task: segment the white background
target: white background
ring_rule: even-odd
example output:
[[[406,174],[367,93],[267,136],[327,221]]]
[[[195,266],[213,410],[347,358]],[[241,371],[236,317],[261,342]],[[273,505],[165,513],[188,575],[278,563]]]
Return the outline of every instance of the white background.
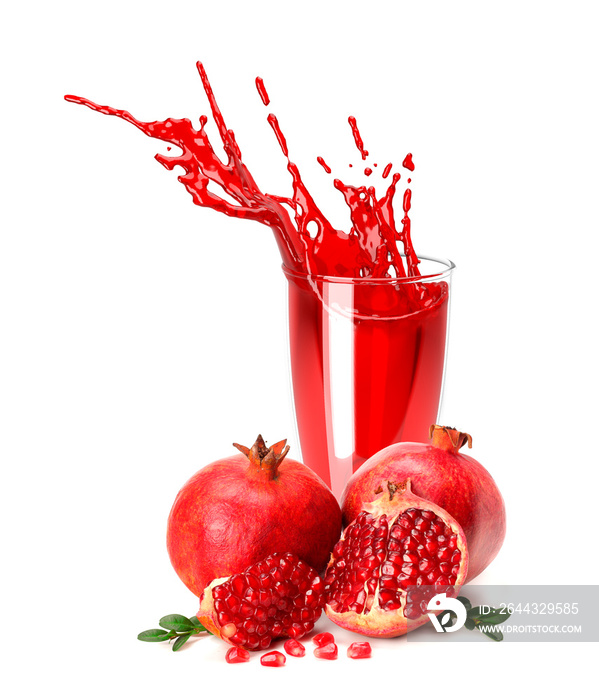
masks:
[[[456,261],[446,388],[441,420],[474,435],[472,454],[492,471],[506,499],[509,531],[502,553],[476,583],[597,584],[597,373],[598,139],[596,2],[227,2],[22,3],[2,12],[2,245],[0,253],[0,414],[2,493],[3,680],[14,699],[58,694],[64,698],[203,697],[215,687],[221,696],[268,697],[327,692],[372,696],[375,677],[381,694],[405,697],[418,690],[453,697],[508,694],[559,697],[590,677],[595,645],[406,643],[405,639],[375,642],[373,659],[356,663],[342,656],[352,636],[337,632],[342,654],[336,663],[292,658],[285,669],[262,669],[256,656],[245,666],[225,666],[223,646],[215,639],[200,639],[174,655],[166,645],[141,644],[135,636],[169,612],[196,613],[196,602],[171,569],[165,549],[165,520],[178,489],[195,470],[263,432],[269,443],[287,436],[297,450],[289,392],[285,334],[284,281],[270,230],[195,207],[181,185],[152,158],[166,148],[120,120],[105,117],[62,100],[67,92],[126,109],[142,120],[201,115],[209,110],[194,63],[203,60],[229,127],[234,129],[247,163],[265,191],[289,193],[289,177],[252,81],[263,76],[294,159],[336,224],[344,209],[315,157],[321,154],[343,179],[357,157],[346,118],[355,114],[367,147],[381,163],[414,153],[413,235],[417,250]]]

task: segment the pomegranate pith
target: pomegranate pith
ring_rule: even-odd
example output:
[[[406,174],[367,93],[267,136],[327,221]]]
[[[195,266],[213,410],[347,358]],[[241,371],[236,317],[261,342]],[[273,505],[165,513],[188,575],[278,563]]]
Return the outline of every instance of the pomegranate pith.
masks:
[[[268,649],[273,639],[281,637],[298,638],[311,631],[322,612],[324,601],[324,583],[315,570],[291,553],[272,555],[227,579],[217,579],[207,587],[200,601],[200,607],[197,617],[207,629],[229,643],[249,650]]]
[[[326,596],[326,615],[340,626],[369,636],[397,637],[429,620],[426,614],[428,601],[434,594],[444,593],[455,598],[466,577],[468,560],[465,536],[460,526],[445,510],[413,495],[408,480],[400,484],[387,483],[387,492],[368,506],[345,530],[342,538],[334,548],[325,578]]]

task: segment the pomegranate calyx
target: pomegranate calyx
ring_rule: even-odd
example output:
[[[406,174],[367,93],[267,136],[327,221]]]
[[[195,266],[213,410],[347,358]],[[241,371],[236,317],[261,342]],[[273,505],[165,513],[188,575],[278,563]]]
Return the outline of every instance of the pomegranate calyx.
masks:
[[[470,434],[461,432],[454,428],[432,424],[430,427],[429,434],[432,446],[456,454],[466,443],[471,450],[472,447],[472,438]]]
[[[401,482],[397,482],[387,481],[387,491],[389,495],[388,500],[392,501],[398,491],[400,496],[406,491],[411,491],[411,483],[409,478]],[[374,492],[377,495],[382,494],[385,489],[380,484]]]
[[[410,479],[407,479],[399,483],[388,481],[387,483],[387,487],[389,494],[389,501],[392,501],[398,491],[400,496],[407,490],[410,490]]]
[[[280,441],[268,448],[260,433],[255,442],[250,449],[237,443],[232,444],[248,458],[253,468],[252,472],[266,476],[268,480],[276,478],[280,464],[281,464],[289,451],[290,446],[286,445],[286,440]]]

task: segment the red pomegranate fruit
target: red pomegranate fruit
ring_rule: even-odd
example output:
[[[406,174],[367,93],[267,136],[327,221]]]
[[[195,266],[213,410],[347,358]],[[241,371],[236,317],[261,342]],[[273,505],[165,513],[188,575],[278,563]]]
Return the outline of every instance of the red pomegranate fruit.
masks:
[[[299,638],[311,631],[322,612],[325,600],[323,580],[316,571],[291,553],[269,555],[263,560],[228,578],[215,580],[205,590],[200,600],[200,607],[197,618],[206,629],[231,644],[249,650],[266,650],[274,639],[282,637]]]
[[[259,435],[251,449],[235,444],[241,454],[213,462],[196,473],[178,493],[168,518],[167,547],[172,565],[186,586],[199,597],[207,585],[215,579],[231,575],[275,552],[291,552],[318,571],[324,571],[332,548],[341,533],[341,512],[337,501],[330,490],[312,470],[300,463],[286,457],[289,448],[284,440],[268,448]]]
[[[428,621],[427,604],[436,593],[455,597],[465,581],[468,567],[468,553],[464,532],[458,523],[444,509],[412,494],[409,479],[401,483],[388,482],[385,488],[376,489],[382,494],[365,508],[345,530],[341,539],[334,548],[325,578],[326,614],[335,623],[348,630],[375,637],[397,637]]]
[[[470,435],[449,427],[434,425],[431,429],[431,444],[411,443],[398,443],[385,448],[366,461],[350,478],[341,497],[344,524],[348,524],[358,516],[365,504],[370,502],[380,484],[389,480],[399,482],[409,479],[414,494],[439,505],[458,521],[466,536],[469,554],[469,566],[468,581],[479,575],[494,559],[501,547],[505,536],[506,522],[504,501],[495,482],[487,470],[476,460],[458,451],[467,443],[470,448],[473,440]]]

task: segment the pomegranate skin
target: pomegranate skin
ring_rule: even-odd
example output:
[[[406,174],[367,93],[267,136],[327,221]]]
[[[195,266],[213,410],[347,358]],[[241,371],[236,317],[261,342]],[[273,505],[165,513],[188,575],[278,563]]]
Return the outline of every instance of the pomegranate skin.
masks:
[[[192,476],[178,493],[169,515],[167,527],[167,548],[172,565],[184,584],[199,598],[210,581],[234,574],[276,552],[291,552],[318,571],[323,571],[328,561],[330,552],[341,533],[341,513],[339,505],[331,491],[313,471],[299,462],[286,457],[283,440],[270,448],[272,460],[265,452],[266,448],[247,450],[247,454],[237,454],[211,463]]]
[[[496,484],[489,472],[476,460],[458,451],[467,442],[471,445],[470,435],[442,426],[431,426],[432,444],[412,443],[399,443],[386,447],[367,460],[350,478],[341,497],[341,502],[344,526],[354,520],[366,504],[373,500],[376,489],[388,480],[401,481],[410,478],[413,493],[418,496],[438,505],[449,513],[461,525],[466,537],[469,553],[469,567],[466,582],[475,578],[492,562],[503,544],[506,530],[506,518],[504,501]]]

